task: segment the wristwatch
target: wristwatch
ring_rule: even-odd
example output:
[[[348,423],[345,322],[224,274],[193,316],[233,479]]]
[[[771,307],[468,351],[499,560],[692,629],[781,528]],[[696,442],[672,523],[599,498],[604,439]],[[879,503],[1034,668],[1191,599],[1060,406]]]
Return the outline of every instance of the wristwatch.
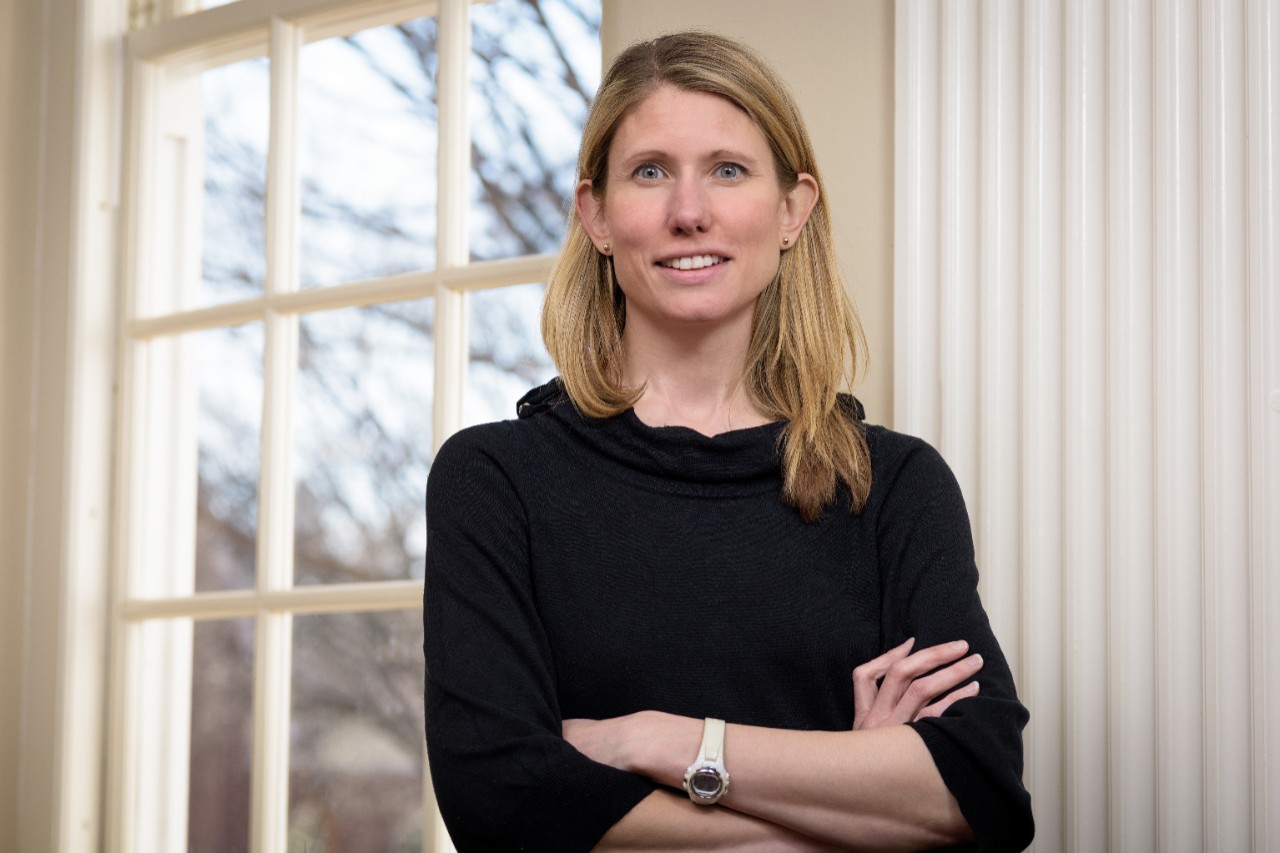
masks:
[[[683,786],[692,801],[700,805],[712,805],[719,801],[729,790],[730,778],[724,763],[724,745],[725,721],[717,719],[705,718],[701,754],[688,768],[684,776]]]

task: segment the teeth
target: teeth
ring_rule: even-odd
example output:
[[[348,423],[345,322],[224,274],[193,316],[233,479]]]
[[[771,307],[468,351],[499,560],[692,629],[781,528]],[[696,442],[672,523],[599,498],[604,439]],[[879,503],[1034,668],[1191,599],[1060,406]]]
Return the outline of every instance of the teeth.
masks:
[[[699,269],[719,263],[724,259],[720,257],[711,255],[699,255],[679,258],[664,262],[663,265],[674,269],[687,270]]]

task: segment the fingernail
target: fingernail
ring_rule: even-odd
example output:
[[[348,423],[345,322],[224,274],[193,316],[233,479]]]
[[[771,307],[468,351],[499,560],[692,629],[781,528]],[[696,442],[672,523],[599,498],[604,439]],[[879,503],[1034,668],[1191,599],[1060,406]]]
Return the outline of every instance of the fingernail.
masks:
[[[970,665],[976,668],[981,667],[983,663],[983,657],[979,654],[975,654],[969,657],[969,661]]]
[[[959,641],[955,641],[950,644],[950,648],[954,651],[962,651],[966,649],[968,645],[966,641],[961,640]]]

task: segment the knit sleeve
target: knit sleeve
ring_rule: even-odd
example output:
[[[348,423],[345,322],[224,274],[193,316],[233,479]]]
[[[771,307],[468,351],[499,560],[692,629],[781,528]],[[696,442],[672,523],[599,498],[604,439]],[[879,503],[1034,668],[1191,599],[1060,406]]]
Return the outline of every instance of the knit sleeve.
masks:
[[[1011,673],[977,594],[977,572],[969,520],[957,481],[939,454],[925,443],[911,439],[894,463],[876,474],[885,479],[877,485],[885,490],[878,516],[879,561],[884,587],[882,623],[886,648],[914,636],[916,649],[963,638],[983,659],[978,696],[957,701],[941,717],[929,718],[910,724],[925,742],[941,775],[975,834],[975,851],[1017,851],[1029,846],[1034,830],[1029,796],[1022,783],[1023,758],[1022,731],[1030,715],[1017,698]]]
[[[433,787],[440,811],[458,851],[523,850],[584,851],[591,849],[609,828],[657,786],[645,779],[589,760],[562,738],[556,679],[549,646],[535,605],[529,570],[527,516],[517,488],[491,451],[493,432],[469,430],[449,440],[434,459],[427,490],[428,541],[424,601],[425,704],[427,749]]]

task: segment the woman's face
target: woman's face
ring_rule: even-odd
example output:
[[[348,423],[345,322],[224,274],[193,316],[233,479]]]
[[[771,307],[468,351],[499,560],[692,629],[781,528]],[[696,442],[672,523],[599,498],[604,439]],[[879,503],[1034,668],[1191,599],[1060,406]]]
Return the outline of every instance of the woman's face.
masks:
[[[749,335],[757,297],[777,274],[781,251],[794,243],[817,197],[816,181],[804,173],[789,193],[781,189],[767,138],[753,120],[732,102],[715,95],[663,86],[638,104],[620,123],[609,150],[605,199],[596,199],[587,180],[579,185],[576,197],[580,219],[597,247],[613,255],[616,278],[626,298],[628,333],[636,324],[677,333],[739,326]]]

